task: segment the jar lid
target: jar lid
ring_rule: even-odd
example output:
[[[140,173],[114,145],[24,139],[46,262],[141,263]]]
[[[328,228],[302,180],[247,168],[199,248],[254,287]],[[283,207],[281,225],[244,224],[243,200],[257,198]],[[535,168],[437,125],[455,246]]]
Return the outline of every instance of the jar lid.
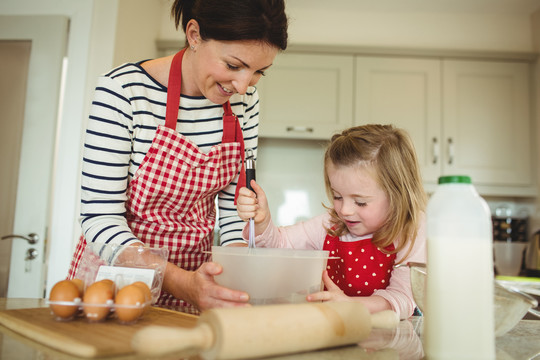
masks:
[[[461,175],[450,175],[448,176],[443,176],[439,177],[438,182],[438,184],[454,183],[458,183],[471,184],[471,179],[469,176]]]

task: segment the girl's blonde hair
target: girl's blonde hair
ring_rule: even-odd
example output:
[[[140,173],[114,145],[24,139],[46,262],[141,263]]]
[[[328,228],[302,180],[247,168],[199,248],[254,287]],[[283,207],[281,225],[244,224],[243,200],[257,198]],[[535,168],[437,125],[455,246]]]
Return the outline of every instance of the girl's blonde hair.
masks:
[[[372,241],[376,246],[383,249],[396,241],[397,245],[393,253],[399,252],[409,243],[408,255],[414,243],[427,201],[427,197],[423,188],[421,175],[414,146],[407,132],[392,125],[369,124],[346,129],[341,133],[333,136],[326,150],[324,158],[324,175],[327,194],[332,203],[333,197],[327,170],[330,163],[337,167],[345,166],[371,167],[375,174],[375,180],[385,192],[389,200],[389,212],[386,220],[381,228],[375,232]],[[346,225],[338,216],[333,207],[328,207],[331,217],[331,228],[326,230],[333,236],[339,236],[349,233]]]

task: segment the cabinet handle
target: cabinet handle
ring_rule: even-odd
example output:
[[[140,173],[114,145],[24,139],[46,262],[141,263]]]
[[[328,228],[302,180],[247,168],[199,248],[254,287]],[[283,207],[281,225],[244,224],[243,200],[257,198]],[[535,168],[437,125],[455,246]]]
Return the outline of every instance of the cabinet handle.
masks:
[[[312,127],[300,126],[288,126],[286,129],[287,132],[309,132],[309,133],[313,132],[313,128]]]
[[[454,146],[452,138],[448,138],[448,164],[451,165],[453,164],[454,158]]]
[[[437,164],[439,156],[439,152],[438,139],[435,137],[433,137],[432,140],[432,162],[433,164]]]

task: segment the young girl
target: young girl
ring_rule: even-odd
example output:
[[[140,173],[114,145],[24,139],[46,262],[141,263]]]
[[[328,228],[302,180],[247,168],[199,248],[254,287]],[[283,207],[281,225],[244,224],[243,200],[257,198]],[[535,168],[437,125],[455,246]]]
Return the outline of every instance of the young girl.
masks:
[[[372,313],[388,309],[394,310],[403,320],[412,315],[415,307],[411,289],[409,268],[405,266],[394,268],[394,264],[408,262],[425,262],[425,207],[427,201],[413,144],[407,133],[390,125],[365,125],[351,128],[333,136],[324,156],[324,174],[327,193],[332,203],[327,213],[301,223],[284,227],[277,227],[272,223],[266,196],[261,187],[253,180],[251,184],[255,193],[245,188],[240,189],[237,210],[242,219],[254,218],[255,226],[256,246],[302,249],[321,249],[330,251],[330,255],[339,259],[329,259],[327,269],[322,276],[326,290],[308,296],[307,301],[358,301],[364,303]],[[247,225],[242,235],[247,238],[248,230]]]

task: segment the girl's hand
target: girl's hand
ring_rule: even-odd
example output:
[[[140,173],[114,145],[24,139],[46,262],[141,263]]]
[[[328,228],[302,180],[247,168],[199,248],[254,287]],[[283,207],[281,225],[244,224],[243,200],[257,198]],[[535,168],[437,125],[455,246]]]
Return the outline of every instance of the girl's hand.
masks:
[[[321,301],[325,302],[326,301],[351,301],[352,299],[343,292],[332,280],[328,275],[328,271],[324,270],[322,279],[327,291],[318,292],[313,294],[311,294],[306,297],[307,301],[312,302]]]
[[[323,271],[323,283],[328,290],[308,295],[306,299],[311,302],[318,301],[354,301],[363,303],[370,312],[371,314],[385,310],[393,310],[390,303],[385,298],[376,295],[352,297],[345,295],[344,293],[330,278],[327,271]]]
[[[258,228],[264,230],[269,223],[271,217],[267,199],[263,189],[257,184],[255,180],[251,180],[251,185],[254,191],[249,190],[246,186],[239,190],[239,195],[237,199],[237,210],[240,218],[244,220],[254,219],[254,221]]]
[[[211,262],[203,263],[196,271],[186,271],[170,263],[167,266],[166,275],[164,281],[164,290],[170,293],[176,297],[184,300],[195,306],[201,311],[213,308],[251,306],[248,304],[249,296],[247,293],[226,288],[217,284],[214,280],[214,276],[219,275],[223,270],[219,264]]]

